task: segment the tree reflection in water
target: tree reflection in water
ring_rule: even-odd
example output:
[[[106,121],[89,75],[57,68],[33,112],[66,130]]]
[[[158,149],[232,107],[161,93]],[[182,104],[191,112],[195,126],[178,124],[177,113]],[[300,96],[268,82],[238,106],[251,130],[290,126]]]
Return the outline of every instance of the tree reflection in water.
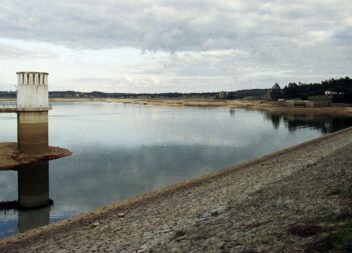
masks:
[[[307,128],[307,127],[318,130],[324,134],[329,133],[343,129],[352,125],[352,117],[331,115],[332,114],[297,114],[283,113],[269,112],[265,112],[265,117],[267,120],[271,120],[274,128],[278,129],[281,123],[284,123],[286,128],[291,132],[295,132],[298,129],[303,128]]]

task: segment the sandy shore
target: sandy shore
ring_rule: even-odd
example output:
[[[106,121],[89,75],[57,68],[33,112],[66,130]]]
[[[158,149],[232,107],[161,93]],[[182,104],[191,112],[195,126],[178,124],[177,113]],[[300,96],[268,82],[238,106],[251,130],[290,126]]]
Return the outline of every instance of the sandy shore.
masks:
[[[257,110],[273,112],[298,113],[335,114],[347,115],[352,116],[352,107],[344,107],[336,106],[315,108],[293,107],[282,106],[281,103],[274,102],[270,102],[258,100],[192,100],[186,100],[152,100],[130,101],[121,101],[124,103],[133,103],[140,104],[172,106],[220,106],[232,108],[241,108],[251,110]]]
[[[27,155],[19,153],[17,147],[17,143],[0,143],[0,170],[10,169],[22,164],[26,164],[38,162],[43,161],[47,161],[56,159],[71,155],[72,153],[68,150],[63,148],[55,147],[49,147],[48,152],[40,155]]]
[[[125,201],[113,204],[73,218],[0,241],[0,252],[248,252],[320,252],[327,249],[335,251],[329,240],[334,233],[343,229],[351,218],[351,197],[349,192],[352,186],[352,162],[350,156],[352,149],[352,128],[350,128],[247,162],[242,163],[213,174],[187,181],[152,193],[143,194]]]

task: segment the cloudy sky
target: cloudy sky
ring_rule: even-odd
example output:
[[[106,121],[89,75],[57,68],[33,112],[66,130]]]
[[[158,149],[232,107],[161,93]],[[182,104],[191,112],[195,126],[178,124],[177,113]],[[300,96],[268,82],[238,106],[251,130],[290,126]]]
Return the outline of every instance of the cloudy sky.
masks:
[[[190,92],[232,90],[270,87],[276,82],[283,84],[293,81],[313,82],[333,77],[352,76],[352,7],[351,0],[232,0],[210,0],[188,1],[184,0],[154,1],[136,0],[132,1],[120,0],[63,0],[59,1],[43,0],[0,0],[0,90],[14,90],[16,77],[15,72],[20,70],[49,71],[50,90],[67,90],[119,92]]]

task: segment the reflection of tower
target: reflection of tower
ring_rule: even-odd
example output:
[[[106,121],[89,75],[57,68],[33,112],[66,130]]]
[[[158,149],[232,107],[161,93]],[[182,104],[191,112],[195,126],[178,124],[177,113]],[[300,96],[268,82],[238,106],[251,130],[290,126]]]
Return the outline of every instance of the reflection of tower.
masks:
[[[34,208],[44,206],[48,204],[49,198],[49,170],[48,172],[49,165],[48,161],[40,164],[25,165],[21,166],[18,172],[18,193],[19,207],[23,209],[28,208]]]
[[[39,209],[27,210],[21,210],[21,208],[18,212],[18,230],[20,233],[42,226],[46,225],[50,223],[50,212],[51,206],[46,206],[48,207],[37,208]]]
[[[48,112],[49,108],[48,99],[48,73],[40,72],[17,72],[17,102],[18,128],[18,147],[21,153],[32,154],[40,154],[48,151]]]
[[[45,162],[39,164],[25,165],[18,168],[18,199],[19,203],[18,205],[19,209],[18,226],[19,232],[23,232],[33,228],[45,225],[50,223],[50,207],[52,202],[49,198],[49,162]]]

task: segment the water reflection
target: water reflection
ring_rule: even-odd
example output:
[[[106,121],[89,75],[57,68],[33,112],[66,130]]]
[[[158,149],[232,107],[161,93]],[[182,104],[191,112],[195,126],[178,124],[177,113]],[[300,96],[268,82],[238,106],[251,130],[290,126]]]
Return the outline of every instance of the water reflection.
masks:
[[[25,210],[21,209],[18,212],[18,231],[21,233],[29,230],[32,229],[46,225],[50,223],[50,212],[51,208],[50,206],[46,206],[46,207],[37,208],[29,210]]]
[[[310,128],[318,130],[324,134],[334,132],[343,129],[352,125],[352,117],[342,116],[336,116],[329,114],[295,114],[271,112],[265,112],[265,118],[271,121],[274,128],[277,129],[280,127],[280,124],[284,124],[287,129],[291,132],[295,132],[296,130],[309,127]]]
[[[4,211],[5,215],[10,209],[17,211],[18,215],[18,222],[17,224],[19,232],[24,232],[31,229],[46,225],[50,223],[50,209],[53,202],[49,197],[49,161],[37,164],[29,165],[23,165],[14,169],[17,171],[18,195],[18,201],[6,201],[0,202],[0,211]]]
[[[231,107],[229,111],[231,116],[235,116],[236,112],[236,109],[232,108]]]

